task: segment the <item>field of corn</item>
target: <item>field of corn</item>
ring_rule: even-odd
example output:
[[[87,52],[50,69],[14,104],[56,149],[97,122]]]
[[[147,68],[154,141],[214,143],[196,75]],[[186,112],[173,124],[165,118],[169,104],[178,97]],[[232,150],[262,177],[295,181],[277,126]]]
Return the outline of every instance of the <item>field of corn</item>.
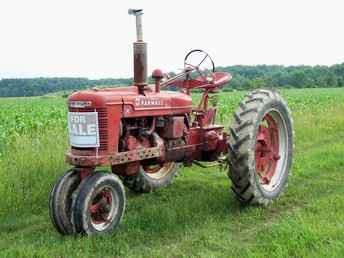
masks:
[[[226,176],[226,172],[215,168],[201,169],[197,167],[182,169],[172,185],[147,195],[136,195],[127,191],[127,207],[124,219],[117,233],[113,235],[89,238],[73,237],[61,237],[54,229],[50,222],[48,214],[48,194],[54,182],[69,167],[64,162],[64,154],[68,146],[66,128],[66,99],[54,96],[50,97],[0,99],[0,257],[343,257],[344,249],[344,89],[294,89],[281,91],[292,111],[295,124],[296,139],[295,160],[287,191],[279,200],[268,207],[242,207],[230,192],[230,183]],[[218,105],[219,109],[218,122],[229,126],[233,112],[246,92],[219,93]]]

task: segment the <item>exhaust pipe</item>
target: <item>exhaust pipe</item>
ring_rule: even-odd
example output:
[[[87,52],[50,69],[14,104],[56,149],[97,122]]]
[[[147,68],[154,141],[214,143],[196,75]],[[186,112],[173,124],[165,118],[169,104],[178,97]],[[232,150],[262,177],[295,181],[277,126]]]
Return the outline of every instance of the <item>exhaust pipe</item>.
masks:
[[[139,94],[143,94],[143,89],[146,84],[147,86],[147,45],[144,41],[143,43],[142,26],[142,20],[143,10],[141,9],[129,9],[128,12],[129,15],[134,15],[136,18],[136,33],[137,41],[133,43],[134,57],[134,85],[138,87],[139,91]]]

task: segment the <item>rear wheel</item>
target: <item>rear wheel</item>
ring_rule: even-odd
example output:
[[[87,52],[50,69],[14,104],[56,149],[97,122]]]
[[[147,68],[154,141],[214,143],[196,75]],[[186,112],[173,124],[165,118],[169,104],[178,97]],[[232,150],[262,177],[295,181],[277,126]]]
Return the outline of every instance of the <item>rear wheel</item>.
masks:
[[[124,214],[125,206],[125,193],[123,185],[118,176],[113,174],[98,172],[89,177],[83,182],[73,205],[73,213],[72,218],[77,233],[90,235],[106,233],[110,233],[116,230],[121,221]]]
[[[289,172],[292,164],[293,146],[293,125],[289,110],[286,104],[277,92],[266,90],[256,90],[247,95],[234,115],[234,121],[230,127],[229,154],[230,167],[229,176],[232,182],[232,189],[240,201],[244,203],[248,203],[267,204],[278,197],[286,186]]]
[[[80,183],[80,175],[73,170],[70,170],[58,179],[50,193],[49,200],[49,214],[52,222],[55,227],[60,234],[65,235],[72,234],[74,233],[73,226],[71,222],[71,217],[72,195],[77,188]]]
[[[174,162],[166,162],[162,164],[146,165],[142,165],[139,171],[136,175],[132,176],[126,176],[124,179],[124,184],[130,189],[135,192],[142,193],[147,193],[157,188],[164,187],[170,184],[177,172],[179,165]]]

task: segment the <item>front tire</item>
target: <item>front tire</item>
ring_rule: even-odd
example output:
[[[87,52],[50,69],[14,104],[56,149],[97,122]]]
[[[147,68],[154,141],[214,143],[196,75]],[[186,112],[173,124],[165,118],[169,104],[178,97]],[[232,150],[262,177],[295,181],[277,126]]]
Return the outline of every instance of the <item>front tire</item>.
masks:
[[[81,180],[79,175],[75,170],[70,170],[60,177],[55,184],[50,193],[49,200],[49,214],[52,222],[55,227],[60,234],[65,235],[69,235],[74,233],[73,224],[72,226],[71,219],[72,195],[79,185]]]
[[[277,92],[266,90],[255,90],[246,96],[234,114],[234,121],[230,127],[229,154],[229,164],[230,170],[228,175],[232,182],[232,189],[238,199],[243,203],[267,204],[278,197],[286,186],[289,172],[292,164],[293,148],[293,122],[287,105]]]
[[[116,230],[122,219],[125,209],[125,193],[123,185],[118,176],[113,174],[98,172],[87,178],[82,184],[74,203],[72,219],[77,233],[88,235],[110,233]]]

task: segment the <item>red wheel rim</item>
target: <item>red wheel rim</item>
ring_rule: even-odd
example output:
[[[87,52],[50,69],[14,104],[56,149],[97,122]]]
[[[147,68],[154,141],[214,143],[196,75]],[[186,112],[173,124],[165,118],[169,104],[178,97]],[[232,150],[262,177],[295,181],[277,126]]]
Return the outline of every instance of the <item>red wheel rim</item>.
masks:
[[[113,199],[110,189],[105,188],[99,192],[95,195],[89,208],[92,223],[95,224],[99,224],[108,223],[111,219],[111,214],[113,203],[112,201]]]
[[[143,167],[144,171],[147,173],[155,173],[159,171],[163,166],[159,164],[158,165],[144,166]]]
[[[279,128],[276,122],[270,114],[266,114],[260,123],[257,135],[255,149],[255,156],[256,172],[260,179],[262,185],[269,185],[273,176],[275,175],[278,161],[280,159],[279,146]]]
[[[157,164],[153,165],[143,166],[142,167],[147,176],[151,177],[153,179],[159,179],[163,178],[172,172],[173,172],[174,164],[173,162],[166,162],[163,164]]]

